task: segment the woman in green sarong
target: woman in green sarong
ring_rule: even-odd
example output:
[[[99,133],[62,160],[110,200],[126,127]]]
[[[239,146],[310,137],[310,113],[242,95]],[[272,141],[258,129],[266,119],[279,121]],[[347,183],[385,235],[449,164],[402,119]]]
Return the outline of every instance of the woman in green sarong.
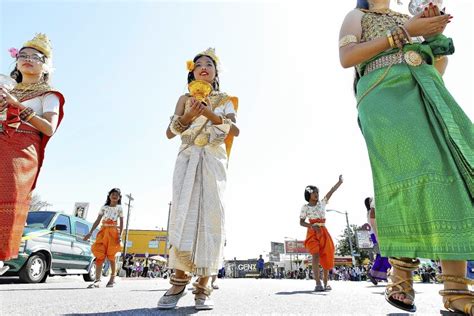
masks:
[[[474,294],[467,289],[473,281],[466,278],[466,260],[474,260],[474,185],[473,176],[474,154],[474,136],[472,123],[447,90],[441,77],[447,65],[447,56],[454,52],[453,41],[442,34],[452,17],[440,11],[435,5],[431,5],[420,14],[412,17],[389,10],[390,0],[358,1],[358,6],[346,16],[341,29],[339,47],[341,65],[346,68],[356,67],[356,91],[359,123],[366,142],[373,175],[380,249],[382,255],[390,258],[393,268],[385,293],[386,300],[394,306],[411,312],[415,311],[412,271],[419,265],[418,257],[441,260],[443,270],[444,290],[440,291],[446,308],[474,315],[473,304]]]

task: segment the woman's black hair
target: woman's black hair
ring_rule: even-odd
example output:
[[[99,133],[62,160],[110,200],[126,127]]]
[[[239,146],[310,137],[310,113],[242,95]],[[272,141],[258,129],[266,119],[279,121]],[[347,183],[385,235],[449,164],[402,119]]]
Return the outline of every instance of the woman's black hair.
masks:
[[[201,54],[200,54],[195,57],[194,57],[193,61],[194,63],[197,62],[198,59],[204,56],[208,57],[212,62],[215,68],[216,73],[215,78],[212,83],[212,84],[214,91],[220,91],[219,80],[217,65],[213,58],[212,58],[209,56]],[[187,78],[188,84],[195,80],[194,73],[193,71],[192,71],[188,73],[188,80]]]
[[[319,189],[315,186],[311,185],[309,185],[305,188],[304,197],[307,202],[309,202],[310,201],[311,191],[318,193],[319,193]]]
[[[118,193],[120,197],[118,202],[116,203],[119,205],[121,205],[121,201],[122,197],[121,192],[119,188],[114,188],[110,190],[107,196],[107,199],[105,204],[106,206],[110,206],[111,203],[110,196],[113,192]]]
[[[368,197],[364,200],[364,203],[366,207],[367,211],[369,211],[371,207],[370,208],[371,199],[372,198]]]
[[[17,83],[21,83],[23,79],[21,72],[18,69],[16,65],[15,66],[14,70],[10,73],[10,77],[16,81]],[[43,81],[47,83],[49,83],[50,79],[50,77],[49,73],[44,73],[43,76]],[[27,48],[31,48],[29,47],[22,47],[24,48],[20,49],[19,54],[23,49]],[[44,54],[39,51],[38,52],[40,53],[44,55]],[[46,56],[44,56],[46,63]]]
[[[356,8],[363,9],[369,9],[369,4],[367,0],[357,0],[357,3]]]

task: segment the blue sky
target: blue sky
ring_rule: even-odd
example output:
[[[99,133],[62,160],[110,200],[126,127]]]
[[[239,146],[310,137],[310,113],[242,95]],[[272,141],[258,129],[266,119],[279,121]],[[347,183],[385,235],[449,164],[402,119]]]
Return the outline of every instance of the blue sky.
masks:
[[[89,221],[94,219],[110,188],[119,186],[124,193],[132,193],[135,198],[131,227],[145,229],[166,228],[168,204],[171,198],[171,179],[179,144],[177,139],[167,140],[164,133],[179,96],[186,92],[186,61],[208,47],[215,47],[223,63],[223,71],[220,76],[222,90],[240,98],[238,124],[242,132],[235,142],[229,168],[229,178],[226,202],[227,222],[227,257],[254,257],[269,250],[271,241],[283,241],[284,237],[303,239],[306,231],[297,224],[304,188],[308,184],[318,185],[324,193],[336,182],[339,174],[344,173],[345,183],[331,200],[330,208],[349,211],[349,221],[359,224],[366,222],[363,199],[372,193],[370,168],[364,143],[357,126],[355,104],[352,92],[353,71],[340,68],[337,52],[339,27],[345,15],[355,5],[348,1],[325,2],[323,11],[318,1],[158,2],[154,1],[14,1],[0,0],[0,73],[8,73],[14,66],[6,50],[12,46],[19,47],[38,32],[45,32],[53,42],[55,71],[52,83],[66,95],[65,118],[61,127],[50,143],[36,192],[53,205],[53,209],[71,213],[75,202],[90,202]],[[473,66],[471,0],[445,1],[455,18],[446,32],[455,37],[456,53],[451,59],[445,81],[454,96],[472,119],[474,115],[473,102]],[[344,216],[333,213],[328,217],[328,227],[335,238],[345,226]]]

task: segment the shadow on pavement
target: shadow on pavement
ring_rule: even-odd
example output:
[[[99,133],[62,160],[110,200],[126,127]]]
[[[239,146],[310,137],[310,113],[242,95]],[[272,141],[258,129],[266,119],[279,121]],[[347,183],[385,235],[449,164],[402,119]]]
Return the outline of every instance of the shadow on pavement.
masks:
[[[322,296],[328,295],[324,292],[316,292],[312,290],[307,290],[305,291],[300,291],[282,292],[278,292],[274,294],[279,295],[288,295],[303,294],[320,295],[324,295]]]
[[[97,315],[101,316],[110,315],[122,315],[126,316],[131,315],[186,315],[195,314],[199,312],[193,307],[190,306],[186,307],[181,307],[170,310],[160,310],[156,308],[149,308],[135,309],[119,311],[108,312],[100,313],[90,313],[64,314],[64,316],[80,316]]]
[[[26,291],[59,291],[78,290],[91,290],[86,287],[83,287],[79,288],[34,288],[16,289],[10,289],[0,290],[0,292],[7,292]]]

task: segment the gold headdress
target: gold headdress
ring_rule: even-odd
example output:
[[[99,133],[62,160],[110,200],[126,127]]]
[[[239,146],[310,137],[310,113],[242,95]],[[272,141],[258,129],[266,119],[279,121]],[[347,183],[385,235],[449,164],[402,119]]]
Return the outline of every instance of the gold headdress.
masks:
[[[208,48],[208,49],[198,54],[198,55],[202,55],[207,56],[214,60],[217,66],[219,63],[219,59],[215,53],[215,49],[213,48]]]
[[[217,70],[218,69],[220,68],[220,61],[215,52],[215,49],[213,48],[209,48],[204,51],[197,54],[196,56],[206,56],[210,58],[215,62]],[[191,60],[189,61],[187,61],[187,68],[188,72],[192,72],[194,70],[195,66],[194,62]]]
[[[52,56],[52,50],[51,43],[47,36],[45,34],[39,33],[33,39],[28,41],[24,43],[23,48],[27,47],[35,49],[39,51],[44,54],[47,58],[51,58]]]

